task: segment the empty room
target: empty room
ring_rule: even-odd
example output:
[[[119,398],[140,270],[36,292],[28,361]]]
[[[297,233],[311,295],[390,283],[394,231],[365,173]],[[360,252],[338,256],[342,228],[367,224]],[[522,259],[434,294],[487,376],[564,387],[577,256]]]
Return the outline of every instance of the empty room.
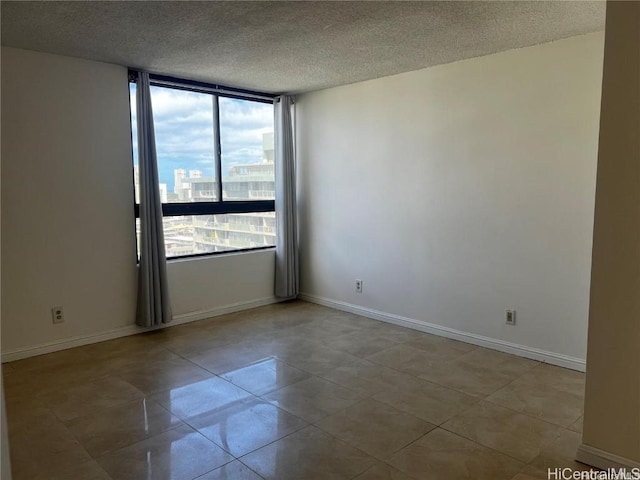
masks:
[[[1,270],[0,331],[2,422],[1,480],[334,480],[640,478],[640,1],[141,1],[1,1]]]

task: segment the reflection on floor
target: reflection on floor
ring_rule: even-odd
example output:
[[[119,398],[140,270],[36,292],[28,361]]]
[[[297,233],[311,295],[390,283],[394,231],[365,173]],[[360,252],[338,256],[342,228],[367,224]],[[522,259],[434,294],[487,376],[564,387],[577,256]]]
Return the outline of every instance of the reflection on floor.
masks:
[[[581,437],[584,374],[297,301],[275,305],[5,364],[3,368],[14,479],[114,479],[256,480],[349,479],[547,479],[547,467],[588,468],[572,460]]]

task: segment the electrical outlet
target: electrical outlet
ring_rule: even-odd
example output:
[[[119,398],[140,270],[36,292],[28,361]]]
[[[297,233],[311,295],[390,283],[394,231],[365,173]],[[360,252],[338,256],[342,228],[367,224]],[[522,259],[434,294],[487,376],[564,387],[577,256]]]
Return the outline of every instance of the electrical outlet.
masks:
[[[506,312],[506,324],[509,325],[515,325],[516,323],[516,311],[511,309],[507,309]]]
[[[356,293],[362,293],[363,289],[363,281],[358,279],[356,279]]]
[[[64,322],[64,316],[63,307],[61,306],[56,306],[51,309],[52,319],[53,323],[55,324]]]

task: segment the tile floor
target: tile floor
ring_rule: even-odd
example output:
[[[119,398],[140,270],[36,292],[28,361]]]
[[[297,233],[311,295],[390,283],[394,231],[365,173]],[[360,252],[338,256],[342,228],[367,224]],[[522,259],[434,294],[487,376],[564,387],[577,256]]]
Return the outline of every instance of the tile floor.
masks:
[[[132,479],[210,480],[395,479],[473,479],[510,480],[545,479],[547,467],[588,468],[572,460],[581,436],[584,374],[297,301],[280,304],[5,364],[4,377],[14,480],[31,479],[65,480]]]

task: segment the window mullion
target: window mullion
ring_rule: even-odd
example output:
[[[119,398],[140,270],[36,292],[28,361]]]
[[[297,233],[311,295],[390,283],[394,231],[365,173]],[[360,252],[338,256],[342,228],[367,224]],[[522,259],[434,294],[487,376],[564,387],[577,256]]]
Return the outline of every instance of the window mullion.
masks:
[[[215,171],[215,175],[217,191],[217,201],[223,201],[222,192],[222,178],[221,155],[220,125],[219,105],[218,96],[213,94],[213,98],[214,134],[214,151]]]

